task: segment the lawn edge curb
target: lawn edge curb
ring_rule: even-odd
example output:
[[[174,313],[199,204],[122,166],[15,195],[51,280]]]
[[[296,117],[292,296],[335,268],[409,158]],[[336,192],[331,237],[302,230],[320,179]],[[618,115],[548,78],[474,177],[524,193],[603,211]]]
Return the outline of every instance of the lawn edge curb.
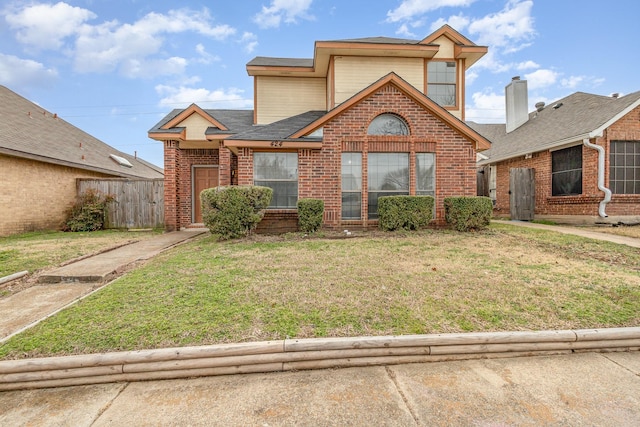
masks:
[[[493,332],[336,338],[292,339],[273,341],[174,348],[0,361],[0,391],[108,383],[183,378],[220,375],[382,365],[478,359],[567,354],[580,352],[640,351],[640,327],[617,328],[544,331]]]

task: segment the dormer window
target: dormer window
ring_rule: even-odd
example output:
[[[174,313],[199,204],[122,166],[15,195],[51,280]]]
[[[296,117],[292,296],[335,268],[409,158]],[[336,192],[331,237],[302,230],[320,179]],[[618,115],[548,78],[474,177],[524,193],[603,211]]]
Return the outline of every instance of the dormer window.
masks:
[[[446,107],[452,107],[457,105],[456,100],[456,63],[452,61],[432,61],[428,63],[427,72],[427,96],[432,100],[441,106]]]
[[[389,113],[385,113],[374,118],[369,125],[367,134],[372,135],[409,135],[409,129],[405,121],[401,118],[394,114]]]

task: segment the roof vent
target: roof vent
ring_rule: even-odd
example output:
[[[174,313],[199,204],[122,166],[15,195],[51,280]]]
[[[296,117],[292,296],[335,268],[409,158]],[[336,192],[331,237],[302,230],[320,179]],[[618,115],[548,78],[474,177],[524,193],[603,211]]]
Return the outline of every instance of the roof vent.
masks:
[[[553,108],[554,109],[556,110],[560,108],[563,104],[564,103],[558,103],[554,105]]]
[[[535,105],[536,110],[539,112],[543,110],[545,106],[545,102],[537,102]]]
[[[125,167],[132,168],[133,166],[128,160],[123,157],[115,155],[116,154],[110,154],[109,157],[113,160],[120,165]]]
[[[611,96],[613,98],[617,98],[619,97],[619,93],[612,93]]]

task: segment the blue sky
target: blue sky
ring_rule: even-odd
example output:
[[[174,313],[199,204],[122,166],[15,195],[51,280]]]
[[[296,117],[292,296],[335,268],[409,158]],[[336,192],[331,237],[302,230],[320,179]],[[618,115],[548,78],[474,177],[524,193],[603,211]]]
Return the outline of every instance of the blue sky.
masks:
[[[163,145],[148,138],[146,132],[171,109],[184,107],[194,102],[204,108],[252,108],[253,83],[244,66],[255,56],[313,58],[313,41],[379,36],[421,39],[447,22],[477,44],[489,46],[489,53],[467,72],[466,119],[481,122],[504,122],[504,87],[516,74],[528,80],[530,109],[538,101],[550,102],[577,91],[608,95],[615,92],[625,94],[640,90],[638,35],[640,4],[637,0],[427,0],[240,0],[233,1],[91,0],[39,1],[5,0],[0,8],[0,83],[121,151],[137,155],[162,167]]]

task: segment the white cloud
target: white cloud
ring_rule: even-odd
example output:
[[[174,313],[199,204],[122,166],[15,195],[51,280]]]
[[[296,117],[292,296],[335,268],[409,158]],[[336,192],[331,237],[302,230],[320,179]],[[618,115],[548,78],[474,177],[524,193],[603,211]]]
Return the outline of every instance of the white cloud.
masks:
[[[412,33],[409,29],[407,24],[405,23],[404,23],[396,30],[396,34],[404,37],[408,37],[413,38],[417,37],[416,34]]]
[[[473,105],[467,107],[465,113],[465,120],[474,121],[480,123],[503,123],[505,120],[505,99],[504,94],[497,94],[491,91],[473,93],[472,97]]]
[[[523,70],[539,68],[540,66],[536,63],[534,61],[528,60],[524,62],[522,62],[517,64],[515,68],[518,70]]]
[[[545,88],[555,84],[559,77],[559,73],[551,70],[545,69],[539,69],[529,74],[525,74],[525,78],[528,83],[528,89],[533,90],[541,88]]]
[[[120,24],[114,20],[95,26],[85,25],[78,30],[75,55],[75,69],[80,72],[101,72],[119,70],[124,76],[131,77],[176,74],[183,72],[188,63],[183,58],[153,59],[147,58],[160,52],[164,42],[163,35],[167,33],[195,32],[221,41],[237,31],[227,25],[211,26],[209,12],[205,9],[199,12],[186,10],[171,10],[165,15],[151,12],[133,24]]]
[[[497,13],[488,15],[480,19],[474,20],[469,26],[469,31],[472,35],[476,35],[476,42],[481,45],[491,46],[493,49],[500,48],[505,51],[514,52],[527,45],[525,42],[534,37],[535,33],[531,11],[533,4],[532,0],[522,1],[512,0],[507,3],[504,9]]]
[[[165,59],[155,59],[139,60],[131,58],[124,61],[120,66],[120,71],[122,75],[128,78],[148,78],[161,75],[178,75],[184,73],[188,62],[185,58],[177,57],[173,57]]]
[[[235,34],[236,30],[227,24],[214,25],[212,17],[206,8],[198,11],[187,9],[171,10],[165,14],[153,12],[149,13],[133,23],[121,23],[115,20],[92,25],[85,22],[96,17],[94,13],[88,10],[70,6],[66,3],[60,2],[54,5],[40,4],[25,7],[6,16],[11,27],[17,29],[17,38],[21,43],[43,49],[61,49],[66,39],[70,39],[64,52],[73,57],[75,71],[82,73],[119,71],[124,76],[132,78],[183,73],[188,63],[186,59],[175,56],[166,58],[165,47],[165,35],[190,32],[218,40],[223,40]],[[207,60],[212,61],[216,57],[206,57],[201,54],[197,61]]]
[[[444,25],[447,24],[458,31],[462,32],[467,28],[470,22],[470,18],[466,17],[461,14],[457,15],[450,16],[448,19],[440,18],[431,24],[431,31],[435,31]]]
[[[584,81],[585,77],[583,76],[569,76],[571,77],[567,78],[561,80],[561,84],[563,87],[570,88],[574,88]]]
[[[203,64],[210,64],[213,62],[220,61],[220,57],[217,56],[210,53],[206,51],[206,49],[204,45],[200,43],[198,43],[195,48],[196,52],[198,53],[199,57],[196,61]]]
[[[396,9],[387,11],[387,22],[397,22],[407,20],[411,20],[418,16],[422,15],[428,12],[445,7],[463,7],[471,5],[476,0],[404,0]]]
[[[14,13],[6,14],[6,20],[10,27],[17,30],[16,38],[19,42],[39,50],[48,49],[58,49],[62,47],[64,39],[75,34],[77,28],[87,21],[97,17],[94,13],[86,9],[71,6],[63,1],[54,5],[48,4],[34,4]]]
[[[261,11],[254,16],[253,20],[259,27],[264,29],[269,28],[276,28],[280,26],[281,22],[290,23],[296,23],[298,19],[314,20],[314,16],[307,14],[313,0],[272,0],[270,6],[262,6]]]
[[[58,77],[58,73],[55,69],[47,68],[42,63],[27,59],[22,59],[12,55],[7,55],[0,53],[0,84],[10,87],[15,88],[39,86],[48,86]]]
[[[211,91],[204,88],[194,88],[182,86],[176,87],[165,85],[158,85],[155,87],[156,93],[162,97],[160,101],[160,106],[168,106],[172,108],[183,108],[193,103],[197,104],[204,108],[250,108],[253,104],[253,100],[243,97],[244,91],[237,88],[219,89]]]
[[[245,52],[250,53],[252,53],[255,49],[258,44],[257,37],[256,35],[250,32],[244,32],[241,39],[238,42],[244,44],[244,48]]]

